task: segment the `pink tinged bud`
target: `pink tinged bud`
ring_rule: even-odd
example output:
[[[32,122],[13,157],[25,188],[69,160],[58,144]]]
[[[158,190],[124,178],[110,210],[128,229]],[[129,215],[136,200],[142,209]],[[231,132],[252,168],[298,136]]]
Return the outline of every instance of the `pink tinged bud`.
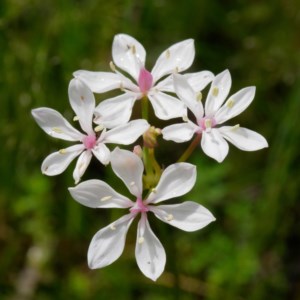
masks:
[[[153,77],[151,73],[144,68],[143,67],[140,71],[139,77],[138,80],[138,84],[141,92],[145,94],[146,93],[151,89],[153,82]]]
[[[94,147],[96,144],[96,136],[94,135],[88,135],[90,136],[85,136],[83,140],[83,143],[86,149],[90,149],[94,148]]]

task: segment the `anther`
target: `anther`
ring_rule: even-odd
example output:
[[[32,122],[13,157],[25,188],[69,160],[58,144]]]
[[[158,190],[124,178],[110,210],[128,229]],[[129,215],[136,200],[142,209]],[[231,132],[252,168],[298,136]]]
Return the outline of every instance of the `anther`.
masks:
[[[153,188],[152,187],[151,192],[156,193],[157,192],[156,188]]]
[[[239,128],[241,126],[238,124],[234,126],[230,129],[233,131]]]
[[[142,244],[144,241],[144,237],[142,236],[138,238],[138,244]]]
[[[95,127],[94,130],[95,132],[99,132],[104,129],[104,126],[103,125],[99,125]]]
[[[198,102],[201,102],[202,98],[202,93],[199,91],[197,94],[196,98]]]
[[[165,218],[166,221],[172,221],[174,218],[172,214],[168,214]]]
[[[167,49],[165,55],[166,53],[166,58],[169,59],[171,54],[169,49]]]
[[[205,119],[204,124],[205,122],[205,127],[207,128],[211,128],[212,124],[212,120],[210,119]]]
[[[130,186],[134,186],[135,184],[135,182],[133,180],[131,183],[130,181]]]
[[[52,130],[53,131],[57,133],[63,133],[62,129],[61,129],[57,127],[53,127]]]
[[[110,200],[112,197],[113,196],[105,196],[101,198],[100,201],[102,202]]]
[[[225,105],[229,108],[232,108],[234,104],[234,100],[233,99],[229,99],[226,103]]]
[[[73,121],[79,121],[79,117],[78,116],[74,116]]]
[[[116,230],[116,226],[115,228],[114,224],[111,224],[110,227],[111,230]]]
[[[60,149],[59,152],[61,154],[66,154],[67,153],[66,149]]]
[[[212,90],[212,95],[216,97],[219,95],[219,88],[218,87],[214,87]]]
[[[131,47],[131,51],[134,56],[136,53],[136,49],[135,45],[132,45]]]
[[[184,122],[188,122],[189,120],[187,116],[185,114],[182,118],[182,119]]]
[[[115,72],[116,72],[116,68],[114,63],[111,61],[110,61],[109,65],[112,71]]]

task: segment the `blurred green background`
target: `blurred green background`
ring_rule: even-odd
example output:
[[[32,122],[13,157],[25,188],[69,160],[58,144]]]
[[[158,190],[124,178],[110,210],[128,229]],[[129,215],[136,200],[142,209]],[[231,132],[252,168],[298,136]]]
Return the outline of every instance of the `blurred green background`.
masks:
[[[199,0],[174,1],[162,0],[144,1],[98,0],[0,0],[0,126],[1,141],[0,156],[1,185],[0,194],[0,299],[145,299],[203,299],[207,300],[300,299],[300,204],[298,199],[300,182],[299,170],[300,104],[300,3],[295,0],[252,1],[238,0],[233,1]],[[41,162],[51,152],[61,148],[68,143],[49,138],[36,124],[30,114],[32,108],[47,106],[58,110],[71,120],[72,114],[68,101],[67,90],[73,71],[80,69],[109,71],[112,39],[117,32],[131,34],[145,46],[147,53],[147,65],[150,70],[161,52],[174,43],[189,38],[195,38],[197,58],[189,71],[210,70],[216,74],[228,68],[233,78],[232,93],[246,86],[255,85],[257,89],[255,100],[247,110],[227,124],[241,124],[264,135],[271,147],[257,152],[243,152],[231,146],[229,155],[222,165],[207,157],[199,149],[189,161],[198,165],[197,185],[183,200],[193,200],[205,205],[218,220],[199,232],[186,233],[151,218],[151,226],[164,245],[167,253],[166,272],[154,283],[140,273],[135,261],[134,252],[136,221],[129,231],[125,251],[119,260],[105,269],[90,271],[87,266],[86,255],[91,237],[101,228],[123,213],[118,210],[95,210],[81,206],[70,197],[66,187],[74,185],[72,177],[74,162],[63,175],[52,177],[43,176],[40,171]],[[169,164],[174,162],[186,146],[160,140],[157,155],[160,163]],[[122,188],[119,180],[94,160],[83,179],[97,178],[107,180],[121,192]]]

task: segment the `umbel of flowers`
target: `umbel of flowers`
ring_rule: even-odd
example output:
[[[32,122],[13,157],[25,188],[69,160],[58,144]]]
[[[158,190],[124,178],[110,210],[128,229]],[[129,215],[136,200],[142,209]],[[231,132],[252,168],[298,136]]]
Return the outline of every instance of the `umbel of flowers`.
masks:
[[[183,73],[192,65],[195,54],[194,41],[190,39],[172,45],[160,55],[151,71],[145,67],[146,52],[143,46],[134,38],[125,34],[117,34],[113,40],[111,68],[112,72],[94,72],[83,70],[76,71],[69,85],[69,102],[75,114],[73,120],[79,123],[81,130],[76,129],[58,112],[50,108],[37,108],[32,110],[32,115],[40,127],[50,136],[74,143],[49,155],[42,162],[42,172],[49,176],[61,174],[77,156],[78,157],[73,174],[76,186],[68,188],[72,196],[80,204],[93,208],[124,208],[127,212],[124,216],[98,231],[93,238],[88,250],[88,266],[93,269],[105,267],[119,258],[123,251],[128,229],[134,219],[139,217],[135,251],[136,260],[142,274],[155,281],[164,271],[166,256],[163,246],[151,229],[147,216],[151,212],[160,220],[170,225],[186,231],[197,231],[215,220],[211,212],[196,202],[186,201],[182,203],[157,205],[161,202],[187,194],[194,186],[197,174],[196,166],[186,162],[194,150],[201,147],[204,153],[218,162],[222,162],[228,154],[229,142],[243,151],[254,151],[269,146],[263,136],[238,124],[232,126],[222,125],[244,111],[254,99],[255,87],[247,87],[229,96],[231,85],[231,76],[228,69],[216,75],[209,71],[203,71],[192,73]],[[128,198],[120,194],[104,181],[99,179],[92,179],[79,183],[93,156],[104,166],[110,166],[117,177],[122,180],[133,197]],[[164,168],[165,164],[155,159],[155,148],[161,146],[156,138],[160,135],[167,141],[179,143],[191,141],[177,162]],[[156,117],[162,120],[170,120],[176,118],[176,122],[161,129],[153,127],[148,116],[150,102]],[[94,93],[103,93],[118,89],[122,94],[96,104]],[[141,110],[140,119],[131,120],[133,106],[136,101],[141,101]],[[202,91],[210,84],[206,100],[203,99]],[[136,143],[130,151],[119,147]],[[143,141],[140,146],[137,142],[141,136]]]

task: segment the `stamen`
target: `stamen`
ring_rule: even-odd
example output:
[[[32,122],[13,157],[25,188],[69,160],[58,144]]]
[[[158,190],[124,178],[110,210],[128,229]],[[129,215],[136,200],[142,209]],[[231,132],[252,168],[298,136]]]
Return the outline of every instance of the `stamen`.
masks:
[[[238,124],[234,126],[230,129],[233,131],[239,128],[241,126]]]
[[[187,116],[185,114],[182,118],[184,122],[188,122],[189,120]]]
[[[79,121],[79,117],[78,116],[74,116],[73,121]]]
[[[102,202],[110,200],[112,197],[113,196],[105,196],[101,198],[100,201]]]
[[[131,183],[130,181],[130,186],[134,186],[135,184],[135,182],[133,180]]]
[[[172,221],[174,218],[172,214],[168,214],[165,218],[166,221]]]
[[[138,244],[142,244],[144,241],[144,237],[142,236],[138,238]]]
[[[67,153],[66,149],[60,149],[59,152],[61,154],[66,154]]]
[[[113,72],[116,72],[116,67],[114,63],[113,64],[113,60],[112,62],[111,60],[109,64],[111,69]]]
[[[151,192],[156,193],[157,192],[156,188],[153,188],[152,187]]]
[[[104,129],[104,126],[103,125],[99,125],[95,127],[94,130],[95,132],[99,132]]]
[[[179,68],[177,66],[174,71],[175,73],[179,73]]]
[[[218,87],[214,87],[212,90],[212,95],[216,97],[219,95],[219,88]]]
[[[121,91],[124,91],[124,87],[123,82],[120,82],[120,86],[119,87]]]
[[[229,99],[226,103],[225,105],[229,108],[232,108],[234,104],[235,103],[233,99]]]
[[[53,127],[52,130],[53,131],[56,133],[63,133],[63,130],[57,127]]]
[[[212,120],[210,119],[205,119],[204,124],[205,122],[205,127],[207,128],[211,128],[212,124]]]
[[[115,229],[116,231],[116,228],[114,224],[111,224],[110,227],[110,229],[114,231]]]
[[[136,49],[135,45],[133,45],[129,48],[131,48],[131,51],[134,56],[136,53]]]
[[[197,94],[197,98],[196,98],[198,102],[201,102],[202,98],[202,93],[199,91]]]
[[[169,49],[167,49],[166,52],[166,58],[169,59],[171,54]]]

